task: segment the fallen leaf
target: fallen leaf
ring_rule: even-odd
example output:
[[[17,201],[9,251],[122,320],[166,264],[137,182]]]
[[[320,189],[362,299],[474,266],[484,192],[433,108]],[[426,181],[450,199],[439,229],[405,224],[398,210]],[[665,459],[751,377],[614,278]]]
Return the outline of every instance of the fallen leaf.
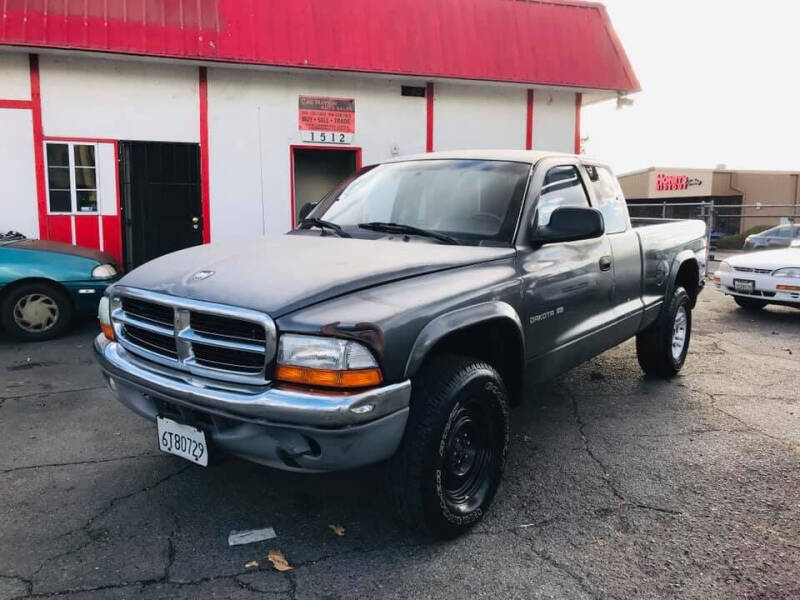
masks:
[[[281,551],[277,550],[270,550],[267,557],[272,564],[275,569],[282,572],[292,570],[292,567],[288,563]]]
[[[341,525],[339,524],[329,524],[328,527],[335,535],[340,536],[344,536],[345,532],[345,528]]]
[[[243,566],[247,569],[251,569],[260,567],[258,561],[254,560],[248,562]]]

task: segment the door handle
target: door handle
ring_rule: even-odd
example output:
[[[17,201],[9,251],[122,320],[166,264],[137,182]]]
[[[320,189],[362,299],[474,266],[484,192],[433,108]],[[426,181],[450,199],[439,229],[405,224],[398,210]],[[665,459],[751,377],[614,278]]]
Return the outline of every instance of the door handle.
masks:
[[[613,262],[612,258],[609,256],[604,256],[599,259],[599,266],[601,271],[606,271],[610,270]]]

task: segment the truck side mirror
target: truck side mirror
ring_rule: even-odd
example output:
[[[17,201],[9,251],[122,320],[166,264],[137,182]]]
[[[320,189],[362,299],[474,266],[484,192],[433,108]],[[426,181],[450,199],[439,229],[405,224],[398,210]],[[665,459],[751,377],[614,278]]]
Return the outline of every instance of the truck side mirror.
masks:
[[[303,205],[300,209],[299,214],[299,221],[303,220],[318,206],[318,201],[313,203],[307,203]]]
[[[540,245],[551,243],[575,241],[600,237],[604,234],[604,222],[602,214],[599,210],[587,207],[561,207],[556,209],[551,213],[549,224],[535,228],[530,239],[533,244]]]

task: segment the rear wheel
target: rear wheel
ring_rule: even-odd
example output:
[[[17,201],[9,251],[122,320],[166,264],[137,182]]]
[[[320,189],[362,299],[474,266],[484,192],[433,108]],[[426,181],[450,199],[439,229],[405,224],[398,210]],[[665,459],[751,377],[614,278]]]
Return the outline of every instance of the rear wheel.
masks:
[[[481,519],[491,503],[499,486],[505,462],[509,438],[507,398],[505,388],[499,375],[489,364],[464,357],[442,356],[432,358],[413,381],[413,394],[408,423],[400,449],[390,462],[388,473],[390,488],[398,514],[409,526],[441,538],[452,538],[466,531]]]
[[[744,297],[740,296],[733,296],[735,302],[742,308],[749,311],[759,311],[765,307],[768,303],[766,301],[757,299]]]
[[[32,282],[18,286],[6,295],[0,307],[0,317],[5,328],[12,336],[25,341],[47,340],[61,335],[67,328],[72,318],[72,307],[69,297],[55,285],[44,282]]]
[[[677,374],[683,366],[688,351],[691,335],[691,325],[692,319],[690,298],[683,287],[677,286],[669,302],[656,322],[637,335],[636,341],[637,357],[640,365],[644,372],[649,375],[669,378]]]

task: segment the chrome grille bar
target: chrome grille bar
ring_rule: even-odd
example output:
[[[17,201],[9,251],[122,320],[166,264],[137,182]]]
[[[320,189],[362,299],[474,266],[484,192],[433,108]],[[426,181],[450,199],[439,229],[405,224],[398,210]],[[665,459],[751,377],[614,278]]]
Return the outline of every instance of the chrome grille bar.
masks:
[[[144,358],[164,366],[187,372],[200,377],[243,384],[262,385],[269,383],[271,375],[269,368],[276,352],[276,330],[274,322],[268,315],[254,310],[189,299],[123,286],[115,286],[111,292],[111,309],[112,321],[119,343],[127,350]],[[206,316],[218,330],[194,330],[191,325],[193,314],[199,322]],[[148,317],[154,312],[172,315],[171,328]],[[253,330],[258,334],[258,339],[249,340],[238,336],[242,328]],[[136,333],[137,329],[147,333],[150,339],[146,340]],[[236,333],[229,335],[225,329],[227,323]],[[195,345],[199,354],[202,349],[202,357],[196,356]],[[177,352],[167,351],[172,346]],[[208,358],[210,352],[214,356],[213,360]],[[124,302],[127,298],[137,302]],[[167,307],[172,313],[164,312]]]

